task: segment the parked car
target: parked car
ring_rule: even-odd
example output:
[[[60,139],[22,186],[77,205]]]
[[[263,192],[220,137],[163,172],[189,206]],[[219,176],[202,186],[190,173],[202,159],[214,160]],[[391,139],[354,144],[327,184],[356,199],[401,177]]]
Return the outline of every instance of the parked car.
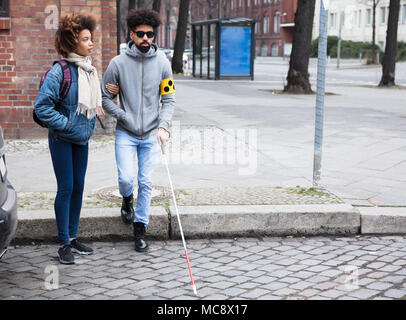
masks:
[[[14,237],[17,226],[17,196],[16,192],[13,187],[10,183],[7,178],[7,170],[5,154],[5,145],[3,135],[3,130],[0,125],[0,259],[2,258],[11,242]]]

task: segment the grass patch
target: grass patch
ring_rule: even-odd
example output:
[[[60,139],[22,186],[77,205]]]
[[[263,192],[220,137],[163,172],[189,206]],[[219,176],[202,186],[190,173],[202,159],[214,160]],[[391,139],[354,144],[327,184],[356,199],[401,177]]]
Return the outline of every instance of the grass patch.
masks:
[[[292,188],[287,192],[297,193],[298,195],[315,196],[321,197],[325,197],[329,198],[330,196],[330,194],[328,193],[313,187],[306,188],[298,185],[296,188]]]
[[[291,95],[291,93],[287,93],[282,90],[276,89],[259,89],[259,91],[263,91],[268,92],[272,94],[285,95]],[[340,94],[329,92],[325,92],[325,95],[328,96],[339,96]],[[318,93],[315,90],[314,92],[309,95],[314,95]]]
[[[406,86],[398,85],[392,86],[390,87],[386,86],[370,85],[359,85],[359,87],[369,88],[378,89],[392,89],[405,90],[406,88]]]

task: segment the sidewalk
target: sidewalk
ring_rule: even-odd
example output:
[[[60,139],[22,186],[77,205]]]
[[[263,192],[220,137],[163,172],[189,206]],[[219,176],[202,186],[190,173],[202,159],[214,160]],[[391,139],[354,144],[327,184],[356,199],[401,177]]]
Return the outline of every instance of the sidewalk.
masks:
[[[326,97],[326,114],[321,185],[319,189],[312,189],[314,118],[315,96],[302,96],[272,95],[261,90],[269,87],[261,81],[191,81],[186,77],[177,77],[177,106],[173,121],[171,144],[167,148],[170,169],[177,196],[183,229],[187,237],[213,237],[295,235],[406,234],[406,179],[404,175],[406,163],[406,138],[404,132],[404,119],[406,112],[400,103],[406,99],[405,90],[396,90],[396,95],[386,90],[344,86],[331,86],[327,89],[337,95]],[[55,239],[56,229],[53,213],[53,199],[56,187],[46,139],[33,141],[7,141],[7,155],[9,178],[18,192],[19,202],[19,224],[16,241]],[[120,200],[117,190],[117,176],[114,155],[114,137],[100,136],[91,139],[80,234],[97,239],[131,238],[131,227],[122,224],[119,214]],[[179,237],[175,211],[172,203],[166,171],[161,161],[153,176],[154,191],[148,235],[152,238],[170,239]]]

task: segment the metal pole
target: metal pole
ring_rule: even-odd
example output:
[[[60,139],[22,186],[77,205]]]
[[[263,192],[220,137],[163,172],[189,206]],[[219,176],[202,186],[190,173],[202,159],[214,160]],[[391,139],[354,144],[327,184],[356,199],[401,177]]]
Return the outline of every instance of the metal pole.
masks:
[[[222,12],[221,8],[222,4],[222,0],[218,0],[218,19],[221,19],[222,17]]]
[[[321,159],[322,151],[323,133],[324,111],[325,80],[327,44],[327,33],[328,11],[325,5],[326,0],[320,0],[320,18],[319,33],[318,54],[317,77],[317,93],[316,102],[315,125],[314,159],[313,176],[313,185],[317,186],[319,182],[321,173]]]
[[[339,28],[338,44],[337,53],[337,69],[339,69],[340,65],[341,47],[341,38],[342,26],[343,22],[344,14],[342,11],[340,15]]]

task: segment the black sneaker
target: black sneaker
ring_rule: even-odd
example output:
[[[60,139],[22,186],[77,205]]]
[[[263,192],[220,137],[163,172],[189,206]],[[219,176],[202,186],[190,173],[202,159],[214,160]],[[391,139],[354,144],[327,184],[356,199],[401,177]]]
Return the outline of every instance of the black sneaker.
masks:
[[[93,249],[90,248],[86,246],[80,242],[76,239],[71,240],[71,244],[72,252],[84,255],[89,255],[93,254]]]
[[[74,258],[70,245],[65,245],[58,250],[58,255],[60,263],[65,264],[73,264],[75,263]]]

